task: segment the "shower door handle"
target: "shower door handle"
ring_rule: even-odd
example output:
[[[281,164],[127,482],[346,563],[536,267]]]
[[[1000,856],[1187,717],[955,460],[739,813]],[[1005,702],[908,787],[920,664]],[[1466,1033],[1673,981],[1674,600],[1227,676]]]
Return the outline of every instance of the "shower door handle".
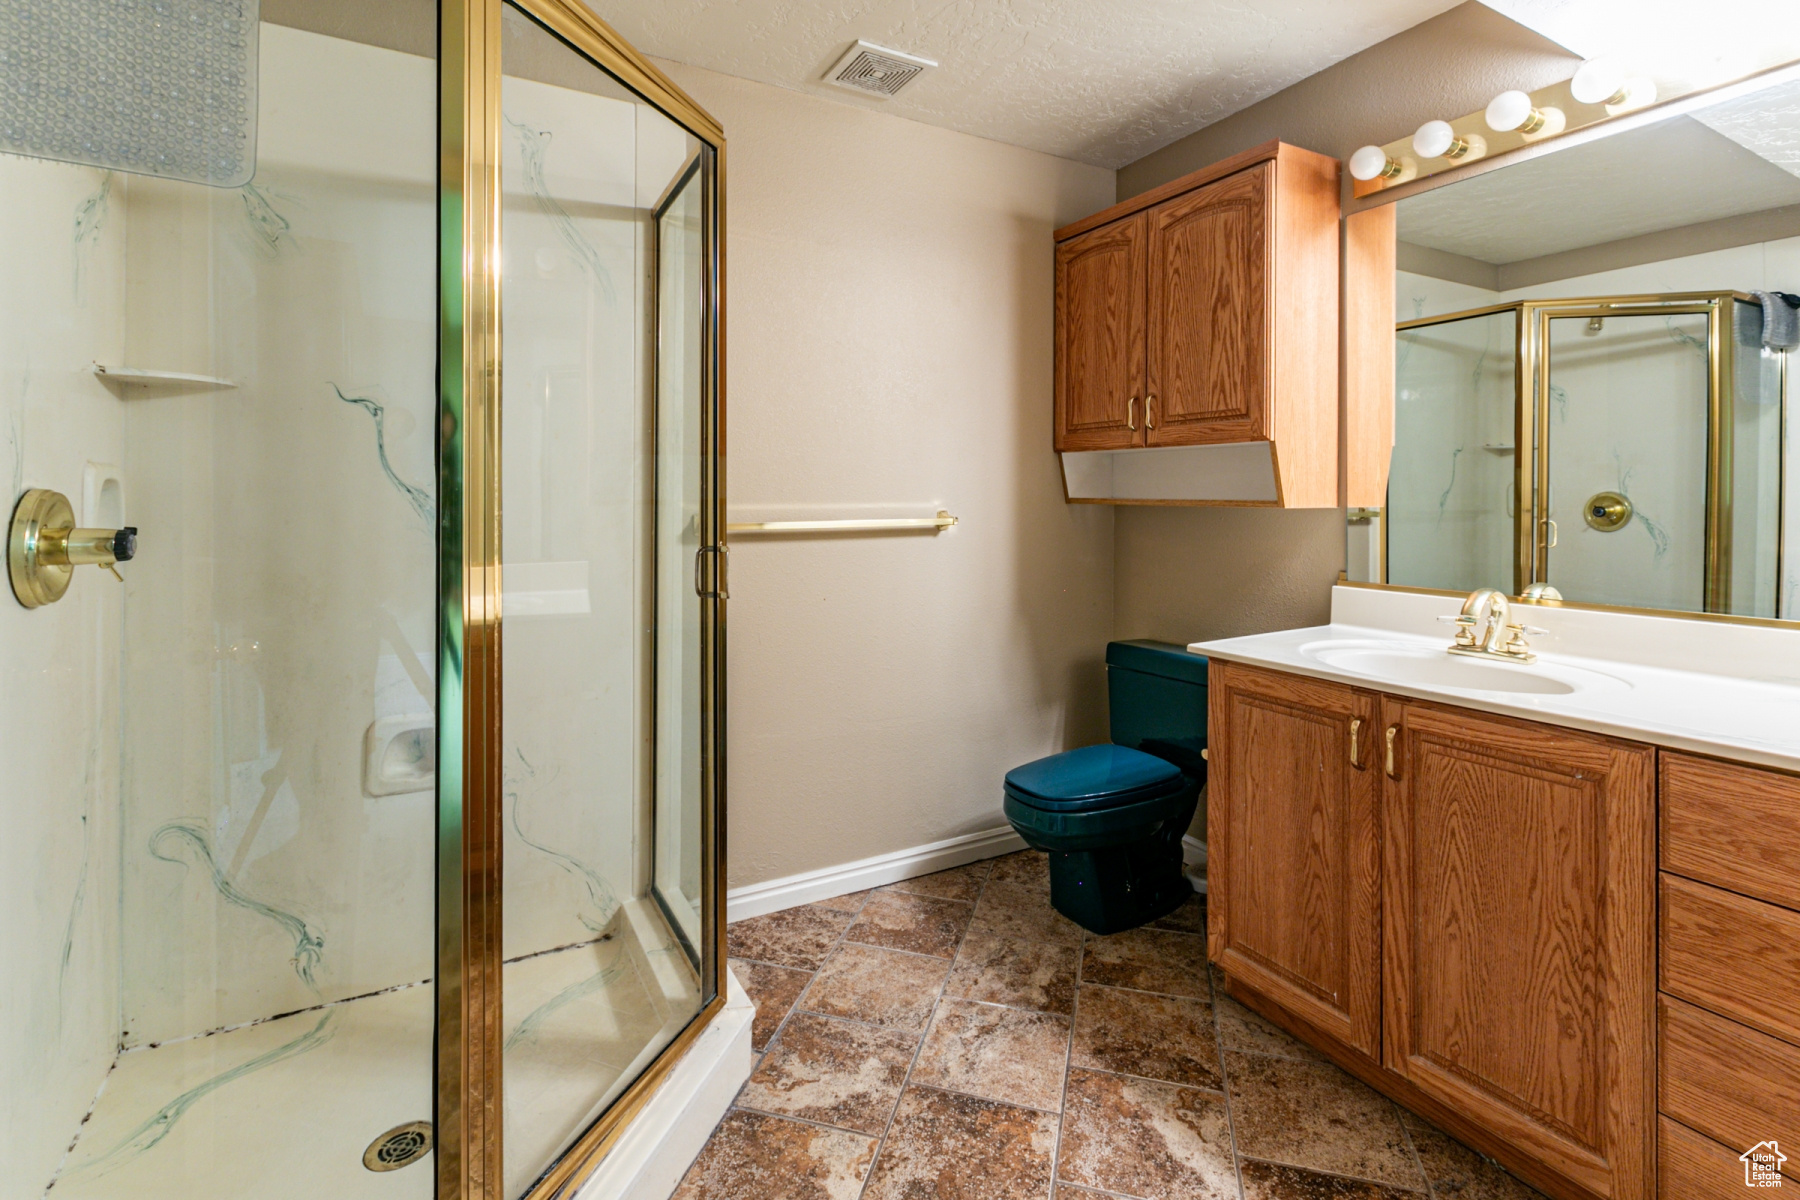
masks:
[[[694,566],[694,588],[697,596],[702,599],[729,600],[728,577],[728,547],[722,546],[702,547],[695,551]],[[707,554],[717,555],[716,580],[717,587],[710,591],[704,586],[702,561]]]

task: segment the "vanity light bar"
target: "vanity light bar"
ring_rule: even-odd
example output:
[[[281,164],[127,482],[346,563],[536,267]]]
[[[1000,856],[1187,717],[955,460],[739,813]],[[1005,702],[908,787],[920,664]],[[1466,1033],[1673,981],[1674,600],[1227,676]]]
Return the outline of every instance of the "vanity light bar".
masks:
[[[1646,77],[1630,76],[1610,60],[1598,59],[1586,61],[1572,79],[1529,93],[1513,90],[1500,93],[1484,110],[1450,121],[1427,121],[1411,138],[1360,148],[1348,161],[1355,196],[1360,197],[1450,169],[1495,154],[1586,127],[1650,105],[1657,99],[1655,83]]]

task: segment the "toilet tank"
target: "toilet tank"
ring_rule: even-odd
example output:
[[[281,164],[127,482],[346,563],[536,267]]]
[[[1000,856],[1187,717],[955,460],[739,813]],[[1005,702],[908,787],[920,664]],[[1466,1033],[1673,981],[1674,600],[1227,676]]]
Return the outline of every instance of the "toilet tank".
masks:
[[[1205,748],[1208,712],[1207,689],[1207,659],[1175,644],[1146,640],[1109,642],[1106,655],[1110,714],[1110,739],[1113,743],[1139,749],[1171,762],[1195,778],[1204,779],[1205,767],[1200,752]]]

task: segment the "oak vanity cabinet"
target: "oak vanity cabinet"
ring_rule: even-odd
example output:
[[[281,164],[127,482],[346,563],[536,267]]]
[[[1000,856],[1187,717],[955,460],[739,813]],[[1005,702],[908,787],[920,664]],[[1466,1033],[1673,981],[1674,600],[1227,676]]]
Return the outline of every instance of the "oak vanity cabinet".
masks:
[[[1770,1157],[1791,1188],[1800,1184],[1800,1023],[1800,776],[1664,750],[1660,757],[1658,1076],[1660,1113],[1659,1196],[1662,1200],[1702,1200],[1745,1193],[1741,1153],[1762,1143],[1775,1141],[1787,1158]]]
[[[1238,996],[1289,1024],[1348,1069],[1503,1161],[1553,1196],[1649,1200],[1654,1176],[1655,749],[1635,743],[1436,705],[1214,659],[1211,666],[1208,950]]]
[[[1209,854],[1209,957],[1225,971],[1351,1047],[1375,1056],[1380,1029],[1379,954],[1379,773],[1371,768],[1372,744],[1379,718],[1378,696],[1339,685],[1214,661],[1210,666],[1208,846],[1228,848],[1226,854]]]
[[[1383,1066],[1592,1195],[1640,1200],[1651,1195],[1653,1144],[1655,750],[1645,745],[1465,710],[1388,698],[1384,707]]]
[[[1327,157],[1273,141],[1056,231],[1055,448],[1061,452],[1268,442],[1284,505],[1335,505],[1337,496],[1339,227],[1338,163]]]

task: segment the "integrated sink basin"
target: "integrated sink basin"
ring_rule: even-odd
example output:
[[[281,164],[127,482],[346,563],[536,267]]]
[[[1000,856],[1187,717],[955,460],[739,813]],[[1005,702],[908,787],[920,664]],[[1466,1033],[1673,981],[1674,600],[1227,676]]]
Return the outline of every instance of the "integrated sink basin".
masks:
[[[1476,692],[1553,696],[1567,696],[1597,686],[1621,684],[1621,680],[1573,666],[1492,662],[1450,654],[1446,649],[1432,649],[1372,641],[1326,641],[1301,646],[1301,653],[1325,667],[1392,684],[1454,689]]]

